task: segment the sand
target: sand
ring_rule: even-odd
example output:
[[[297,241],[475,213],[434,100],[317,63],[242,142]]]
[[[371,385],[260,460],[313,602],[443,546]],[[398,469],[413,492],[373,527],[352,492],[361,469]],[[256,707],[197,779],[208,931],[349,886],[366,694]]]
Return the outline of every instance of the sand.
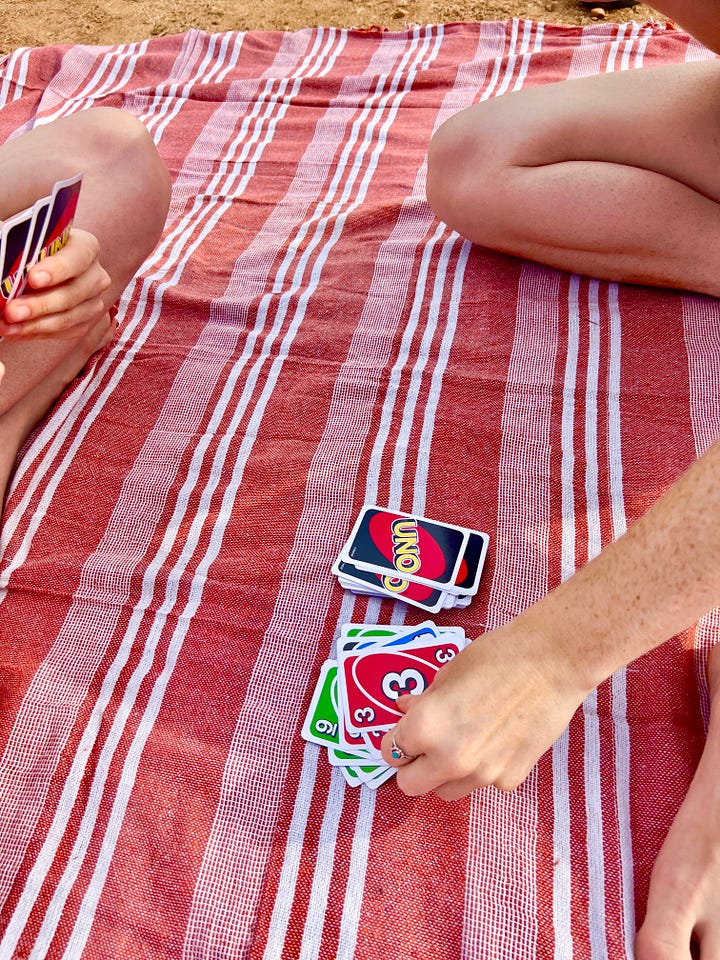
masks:
[[[7,53],[20,46],[37,46],[69,43],[114,44],[144,39],[148,37],[179,33],[193,27],[213,32],[255,29],[295,30],[308,26],[375,27],[397,30],[407,25],[465,20],[501,20],[516,16],[558,23],[582,24],[591,23],[590,8],[576,0],[398,0],[360,0],[355,4],[342,0],[144,0],[3,0],[4,29],[0,42],[0,52]],[[647,6],[640,4],[633,7],[607,11],[606,19],[614,21],[664,19]]]

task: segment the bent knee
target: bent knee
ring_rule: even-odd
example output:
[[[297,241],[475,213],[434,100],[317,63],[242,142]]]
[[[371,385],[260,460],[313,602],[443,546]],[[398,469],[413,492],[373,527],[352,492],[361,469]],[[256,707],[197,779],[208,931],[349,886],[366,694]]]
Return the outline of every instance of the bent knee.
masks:
[[[503,199],[507,177],[511,164],[495,121],[496,111],[482,109],[485,104],[475,106],[452,117],[441,126],[431,140],[428,153],[427,188],[427,200],[437,216],[451,227],[474,242],[492,246],[497,242],[495,234],[502,218]]]
[[[467,132],[467,125],[459,114],[444,122],[435,133],[430,142],[427,161],[427,199],[437,216],[452,226],[454,219],[454,212],[458,205],[458,194],[466,189],[467,171],[468,165],[478,152],[477,137],[470,139]],[[477,179],[483,177],[476,160],[474,165]]]
[[[140,120],[132,114],[124,110],[110,107],[98,107],[87,111],[90,143],[94,148],[98,164],[109,183],[115,182],[119,190],[124,192],[126,200],[133,204],[137,216],[141,218],[153,246],[159,237],[165,222],[170,200],[170,177],[151,136]]]

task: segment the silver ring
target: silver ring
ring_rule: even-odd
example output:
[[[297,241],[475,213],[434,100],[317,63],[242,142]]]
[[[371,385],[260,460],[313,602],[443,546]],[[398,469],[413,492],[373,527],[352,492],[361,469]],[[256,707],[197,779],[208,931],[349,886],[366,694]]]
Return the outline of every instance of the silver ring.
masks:
[[[412,761],[418,758],[415,756],[409,755],[404,752],[401,747],[400,748],[396,742],[395,735],[394,732],[391,737],[391,755],[394,760],[408,760]]]

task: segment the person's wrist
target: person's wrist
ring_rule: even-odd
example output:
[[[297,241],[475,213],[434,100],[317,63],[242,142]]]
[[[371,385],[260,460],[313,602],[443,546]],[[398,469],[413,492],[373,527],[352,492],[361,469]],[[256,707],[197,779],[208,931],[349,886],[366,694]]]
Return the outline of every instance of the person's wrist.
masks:
[[[578,618],[564,605],[562,596],[551,594],[520,615],[518,624],[532,644],[531,654],[537,666],[560,695],[566,696],[581,702],[594,689],[613,672],[613,668],[606,663],[604,643],[596,643],[591,630],[578,622]]]

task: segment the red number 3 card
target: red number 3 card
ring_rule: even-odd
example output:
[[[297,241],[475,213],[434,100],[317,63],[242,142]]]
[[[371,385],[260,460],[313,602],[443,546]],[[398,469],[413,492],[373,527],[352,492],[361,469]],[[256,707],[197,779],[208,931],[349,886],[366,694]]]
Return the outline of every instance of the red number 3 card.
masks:
[[[402,715],[394,703],[402,695],[418,695],[428,688],[440,668],[456,656],[461,646],[453,640],[439,638],[423,645],[416,644],[400,649],[389,647],[371,650],[364,653],[347,655],[342,658],[340,680],[346,711],[348,728],[352,733],[391,728]]]

